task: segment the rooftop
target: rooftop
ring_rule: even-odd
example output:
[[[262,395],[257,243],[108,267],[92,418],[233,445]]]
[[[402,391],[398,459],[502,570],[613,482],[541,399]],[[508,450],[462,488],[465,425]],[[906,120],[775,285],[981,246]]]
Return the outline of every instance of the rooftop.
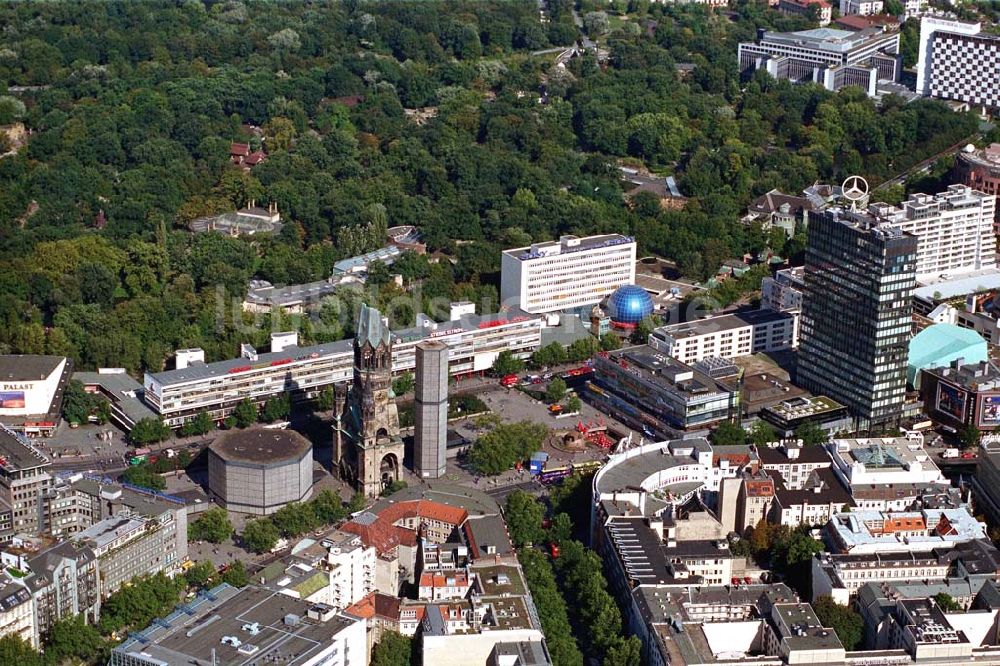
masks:
[[[338,261],[334,264],[333,271],[334,276],[365,271],[372,262],[379,261],[385,264],[392,264],[401,253],[400,249],[394,245],[380,248],[374,251],[361,255]]]
[[[935,368],[925,368],[923,372],[930,372],[951,383],[973,391],[979,391],[994,390],[1000,387],[1000,366],[990,361],[981,361],[977,363],[962,363],[962,359],[957,359],[948,366]]]
[[[708,317],[687,322],[665,326],[654,329],[652,335],[662,339],[668,336],[676,340],[681,340],[692,337],[750,326],[759,326],[783,320],[794,321],[794,316],[788,313],[769,310],[756,310],[744,312]]]
[[[857,509],[851,512],[834,515],[827,526],[828,532],[835,537],[839,547],[847,553],[861,546],[869,550],[879,548],[888,551],[893,549],[908,550],[931,550],[935,548],[985,538],[985,525],[979,522],[964,509],[925,509],[913,512],[886,512]]]
[[[599,494],[609,494],[620,490],[641,488],[648,491],[658,490],[659,473],[665,470],[683,465],[692,465],[698,463],[699,453],[712,455],[713,451],[712,445],[704,438],[684,440],[674,440],[656,443],[650,443],[611,458],[598,472],[595,478],[595,492]],[[744,447],[749,461],[750,447]]]
[[[339,280],[322,280],[315,282],[277,287],[266,281],[252,281],[248,289],[246,297],[247,302],[259,305],[273,305],[281,307],[287,307],[319,299],[334,292],[343,283]]]
[[[324,357],[336,357],[351,358],[353,347],[353,339],[345,339],[334,342],[302,347],[293,344],[278,352],[259,353],[256,361],[241,357],[210,363],[193,363],[184,369],[176,369],[155,373],[149,373],[148,377],[160,385],[167,386],[216,378],[239,373],[262,370],[272,366],[311,362]],[[506,312],[481,315],[467,315],[453,321],[441,323],[436,326],[418,326],[392,332],[396,344],[414,343],[431,338],[444,338],[451,334],[460,334],[512,323],[534,320],[541,321],[540,317],[527,314],[515,308]]]
[[[74,540],[86,542],[99,552],[121,538],[144,530],[147,524],[147,520],[135,516],[128,512],[123,512],[99,522],[72,536]]]
[[[60,356],[38,355],[11,355],[0,355],[0,382],[27,382],[40,381],[49,377],[67,358]]]
[[[123,654],[139,653],[168,664],[244,664],[252,654],[255,663],[278,663],[288,666],[296,666],[313,662],[322,651],[329,647],[333,636],[359,620],[348,616],[336,615],[326,621],[322,620],[332,609],[253,586],[239,589],[224,584],[198,596],[194,601],[180,606],[165,618],[158,619],[146,629],[133,634],[114,651]],[[226,637],[235,637],[242,644],[239,649],[221,641]],[[254,635],[242,627],[256,623],[258,631]]]
[[[521,261],[537,259],[548,256],[612,246],[635,243],[635,238],[618,234],[607,234],[586,237],[562,236],[560,240],[536,243],[526,247],[505,250],[504,254]]]
[[[47,466],[52,464],[48,457],[29,443],[27,439],[4,426],[0,423],[0,468],[13,472]]]
[[[770,32],[764,32],[761,42],[768,42],[791,46],[814,49],[836,54],[842,54],[867,45],[867,42],[881,38],[885,35],[881,28],[871,28],[859,31],[847,30],[840,30],[832,28],[819,28],[815,29],[788,33]]]
[[[677,396],[683,400],[736,391],[735,386],[729,386],[708,376],[677,360],[657,351],[646,345],[642,345],[611,352],[606,357],[598,356],[595,363],[595,368],[599,379],[602,369],[610,363],[633,375],[657,389]]]
[[[311,452],[312,442],[293,430],[284,430],[260,428],[251,428],[244,430],[236,429],[224,432],[214,439],[210,447],[211,451],[227,462],[236,463],[247,463],[257,465],[274,465],[300,459]]]

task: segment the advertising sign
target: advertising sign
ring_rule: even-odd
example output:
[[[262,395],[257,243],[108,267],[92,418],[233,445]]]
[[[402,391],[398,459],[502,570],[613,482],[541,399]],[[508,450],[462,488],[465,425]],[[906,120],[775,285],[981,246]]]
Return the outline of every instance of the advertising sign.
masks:
[[[988,395],[981,398],[981,405],[979,421],[979,426],[994,427],[1000,426],[1000,395]]]
[[[964,393],[960,390],[944,383],[938,383],[937,401],[936,406],[938,410],[950,416],[959,421],[964,422],[965,418],[965,404]]]
[[[24,391],[0,391],[0,409],[23,409],[26,405],[25,395]]]

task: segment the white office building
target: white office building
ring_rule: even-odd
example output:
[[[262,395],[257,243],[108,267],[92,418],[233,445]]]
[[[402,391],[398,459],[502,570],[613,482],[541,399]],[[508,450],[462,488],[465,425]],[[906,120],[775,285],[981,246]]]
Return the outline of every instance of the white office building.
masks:
[[[799,316],[797,312],[783,312],[763,309],[749,312],[717,316],[657,328],[649,336],[648,343],[651,347],[686,364],[692,364],[708,357],[736,358],[760,352],[771,352],[792,349],[798,347]]]
[[[996,198],[963,185],[951,185],[946,192],[934,195],[914,194],[898,207],[880,203],[869,206],[868,213],[879,222],[887,223],[918,237],[918,247],[916,273],[918,280],[990,269],[996,267],[996,238],[994,228]]]
[[[636,243],[634,238],[617,234],[584,237],[564,236],[558,241],[533,244],[527,247],[503,251],[501,263],[501,302],[507,306],[515,306],[529,313],[549,313],[596,305],[620,286],[635,283]]]
[[[786,79],[795,82],[815,82],[834,92],[848,85],[860,86],[871,96],[876,96],[878,81],[897,81],[901,68],[899,54],[900,36],[898,32],[886,32],[881,28],[873,27],[858,31],[823,28],[796,32],[782,33],[759,30],[757,42],[741,42],[738,47],[738,65],[741,72],[747,74],[758,69],[763,69],[776,79]]]
[[[859,15],[863,16],[876,15],[882,13],[884,4],[882,0],[840,0],[840,13],[842,16],[851,15]]]
[[[916,91],[922,95],[967,103],[970,107],[991,108],[1000,108],[1000,37],[982,33],[980,23],[967,23],[934,16],[924,16],[921,20],[918,56]]]

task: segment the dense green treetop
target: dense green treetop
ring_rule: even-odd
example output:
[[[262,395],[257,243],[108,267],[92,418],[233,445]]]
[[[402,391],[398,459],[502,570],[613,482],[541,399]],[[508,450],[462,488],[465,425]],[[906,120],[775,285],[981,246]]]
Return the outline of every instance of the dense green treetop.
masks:
[[[635,235],[643,251],[675,260],[687,276],[706,280],[724,258],[767,249],[793,254],[802,244],[736,221],[752,198],[777,187],[789,192],[857,172],[879,182],[975,132],[976,119],[929,100],[908,104],[891,96],[879,106],[856,88],[833,94],[817,86],[775,81],[760,73],[741,82],[735,59],[736,43],[753,38],[757,29],[797,29],[809,26],[802,17],[784,17],[756,1],[734,0],[731,17],[700,6],[652,5],[622,19],[591,3],[582,9],[587,33],[611,53],[605,67],[590,53],[556,68],[553,54],[530,55],[581,38],[566,1],[547,1],[550,22],[542,25],[534,0],[368,3],[130,2],[111,0],[96,11],[87,3],[7,3],[0,6],[0,124],[20,122],[32,131],[27,147],[0,162],[0,352],[69,354],[82,370],[102,366],[158,371],[176,348],[202,347],[208,360],[234,357],[241,341],[264,347],[270,331],[297,329],[306,343],[340,339],[352,329],[344,317],[363,299],[384,306],[400,295],[415,299],[390,311],[395,326],[412,325],[415,312],[439,299],[497,302],[500,249],[570,233],[620,232]],[[252,276],[287,284],[327,278],[335,261],[383,245],[386,225],[419,225],[430,250],[452,256],[454,263],[409,254],[398,261],[402,289],[379,268],[368,293],[347,289],[309,318],[250,316],[238,307]],[[250,203],[276,202],[286,223],[278,235],[241,238],[187,232],[190,220]],[[662,210],[651,196],[628,202],[612,161],[640,161],[664,173],[673,173],[689,202],[683,210]],[[229,163],[229,146],[236,140],[264,150],[268,159],[248,172]],[[428,106],[419,123],[405,112]]]

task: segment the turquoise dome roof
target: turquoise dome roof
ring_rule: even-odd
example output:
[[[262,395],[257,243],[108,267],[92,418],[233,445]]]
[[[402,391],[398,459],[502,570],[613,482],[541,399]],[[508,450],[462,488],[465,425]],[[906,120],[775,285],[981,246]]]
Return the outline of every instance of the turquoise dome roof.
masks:
[[[973,330],[960,327],[956,325],[943,323],[930,326],[913,337],[909,343],[908,354],[907,380],[910,385],[919,388],[919,369],[948,366],[952,361],[962,358],[965,363],[975,363],[988,360],[987,344],[980,334]]]

